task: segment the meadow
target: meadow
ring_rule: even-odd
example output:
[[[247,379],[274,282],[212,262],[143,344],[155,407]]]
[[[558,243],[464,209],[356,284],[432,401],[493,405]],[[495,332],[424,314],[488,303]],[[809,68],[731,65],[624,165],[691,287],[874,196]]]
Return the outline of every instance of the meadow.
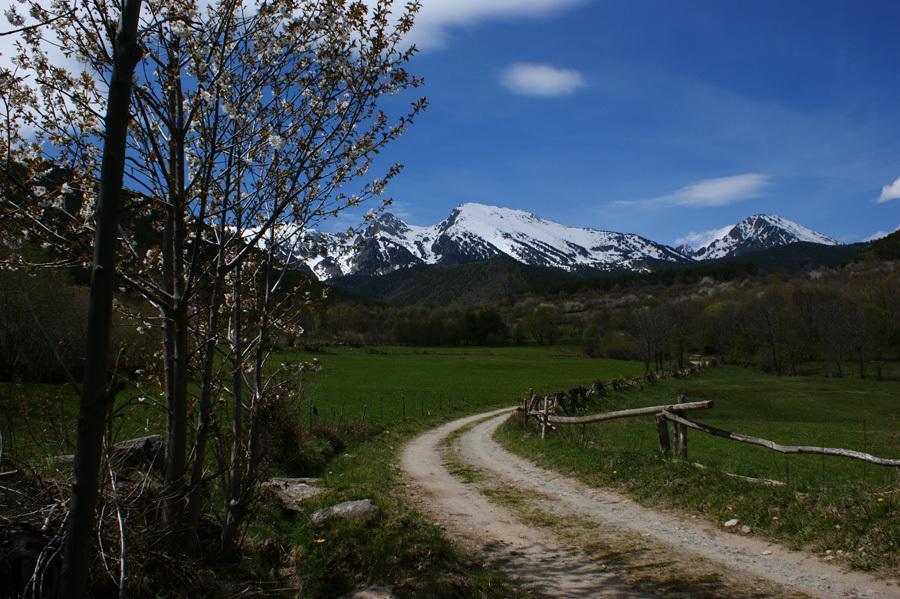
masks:
[[[484,409],[512,405],[532,389],[537,393],[548,393],[594,380],[636,375],[642,372],[643,366],[635,362],[587,359],[574,347],[448,348],[384,347],[380,348],[328,348],[323,351],[299,354],[304,359],[318,358],[323,368],[307,384],[305,396],[314,404],[320,420],[361,419],[376,425],[387,425],[405,416],[409,420],[435,415],[468,414]],[[284,359],[296,358],[298,354],[291,354]]]

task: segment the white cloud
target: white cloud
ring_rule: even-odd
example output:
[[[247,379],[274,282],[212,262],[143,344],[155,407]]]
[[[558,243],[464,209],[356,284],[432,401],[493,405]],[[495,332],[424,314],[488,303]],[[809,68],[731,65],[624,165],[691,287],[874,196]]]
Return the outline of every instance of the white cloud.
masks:
[[[544,97],[554,97],[568,95],[585,86],[584,76],[576,70],[558,68],[541,64],[517,63],[508,67],[501,76],[501,82],[505,88],[514,93],[525,95]]]
[[[892,183],[883,187],[880,197],[875,201],[878,203],[884,203],[893,200],[900,199],[900,177]]]
[[[862,240],[862,241],[866,242],[871,241],[875,241],[886,237],[896,231],[900,231],[900,225],[892,231],[879,231]]]
[[[522,17],[538,17],[561,11],[576,5],[584,3],[588,0],[425,0],[416,20],[416,24],[412,33],[412,39],[420,48],[430,48],[439,47],[445,44],[449,35],[448,31],[451,27],[472,25],[485,20]],[[399,11],[402,3],[396,2],[394,11]]]
[[[619,205],[670,206],[676,206],[696,208],[719,207],[759,197],[770,183],[770,179],[767,175],[756,173],[750,173],[733,176],[701,180],[681,188],[672,193],[654,198],[634,202],[628,201],[615,202]]]
[[[691,232],[675,241],[676,246],[685,245],[692,248],[701,248],[706,246],[730,232],[734,225],[725,226],[727,227],[714,229],[702,232]]]

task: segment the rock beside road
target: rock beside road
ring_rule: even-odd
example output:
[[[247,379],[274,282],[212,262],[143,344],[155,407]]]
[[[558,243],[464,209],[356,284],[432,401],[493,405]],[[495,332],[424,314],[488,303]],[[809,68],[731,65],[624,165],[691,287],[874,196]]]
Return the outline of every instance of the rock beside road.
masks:
[[[285,510],[293,512],[300,512],[304,502],[324,492],[326,490],[319,486],[320,479],[304,478],[291,478],[287,479],[272,479],[262,484],[264,491],[270,493]]]
[[[340,503],[314,512],[311,516],[312,524],[319,525],[331,518],[336,517],[348,520],[356,519],[365,516],[378,513],[380,509],[376,504],[369,499],[353,501]]]
[[[162,468],[164,464],[165,448],[164,443],[160,435],[152,435],[123,441],[115,444],[111,448],[109,456],[113,467],[117,469],[122,468]],[[67,466],[74,463],[74,455],[70,454],[52,457],[49,461],[54,465]]]
[[[363,589],[357,590],[343,596],[342,599],[393,599],[396,597],[393,591],[390,587],[377,586],[373,586]]]

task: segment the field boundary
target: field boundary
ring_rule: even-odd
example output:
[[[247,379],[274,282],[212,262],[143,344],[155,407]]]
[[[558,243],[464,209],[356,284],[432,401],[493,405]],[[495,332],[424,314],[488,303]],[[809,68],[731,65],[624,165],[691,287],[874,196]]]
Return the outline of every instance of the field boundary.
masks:
[[[589,397],[605,395],[606,386],[600,381],[594,381],[590,388],[578,387],[551,395],[541,396],[531,393],[517,409],[525,424],[533,417],[541,426],[541,438],[545,439],[548,430],[555,431],[557,425],[580,425],[595,424],[619,419],[644,416],[655,416],[660,449],[663,454],[674,453],[678,458],[687,459],[687,430],[691,429],[713,436],[733,441],[762,447],[783,454],[806,454],[849,458],[880,466],[897,468],[900,475],[900,459],[878,457],[866,452],[820,446],[785,445],[767,439],[729,431],[690,420],[684,412],[713,408],[712,400],[692,402],[686,402],[683,394],[678,395],[675,403],[591,414],[584,416],[561,416],[556,413],[567,400],[569,404],[586,403]],[[707,366],[701,363],[693,365],[689,368],[663,373],[649,373],[643,376],[615,379],[610,384],[617,392],[644,382],[653,383],[663,378],[683,378],[698,373]],[[674,447],[670,440],[669,425],[671,421],[674,431]]]
[[[773,451],[786,454],[809,454],[850,458],[881,466],[900,468],[900,459],[881,458],[864,452],[839,448],[832,448],[812,446],[801,446],[783,445],[770,440],[732,432],[689,420],[664,409],[661,414],[662,418],[677,425],[722,438],[767,448]]]

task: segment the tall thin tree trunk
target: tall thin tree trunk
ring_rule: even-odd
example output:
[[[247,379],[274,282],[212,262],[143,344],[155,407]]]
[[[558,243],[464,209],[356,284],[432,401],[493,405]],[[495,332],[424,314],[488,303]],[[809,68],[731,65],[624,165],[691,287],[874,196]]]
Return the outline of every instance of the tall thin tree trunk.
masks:
[[[85,375],[80,401],[73,483],[60,584],[60,597],[78,599],[84,597],[89,568],[94,556],[92,544],[103,433],[112,397],[107,387],[110,338],[116,270],[116,251],[130,105],[133,83],[133,71],[143,55],[136,39],[141,0],[125,0],[114,43],[114,61],[105,120],[105,136],[101,172],[100,191],[96,214],[96,228],[87,332]]]
[[[241,459],[243,431],[243,358],[244,351],[242,341],[243,330],[242,313],[242,297],[241,274],[242,265],[239,261],[235,268],[233,278],[233,294],[232,337],[233,367],[232,446],[229,470],[230,477],[226,497],[226,519],[222,533],[222,542],[223,552],[227,555],[232,555],[235,551],[240,520],[243,463]],[[236,230],[241,231],[240,215],[237,216]]]
[[[173,305],[169,317],[166,321],[167,365],[171,370],[166,377],[168,407],[166,469],[166,518],[169,526],[176,526],[183,509],[187,440],[187,399],[189,355],[188,336],[188,307],[185,292],[184,254],[186,235],[184,216],[185,206],[185,157],[182,80],[180,69],[180,45],[176,40],[170,58],[173,82],[169,100],[169,114],[175,121],[170,133],[169,148],[170,204],[166,230],[169,237],[166,241],[168,253],[167,275],[171,277],[167,290],[171,292]]]
[[[261,302],[258,293],[256,305],[258,315],[259,337],[256,344],[254,368],[254,383],[249,411],[249,421],[248,440],[245,446],[239,433],[241,423],[241,414],[235,410],[235,435],[232,450],[232,463],[231,496],[228,501],[225,527],[223,531],[223,552],[227,555],[233,555],[236,550],[238,535],[246,513],[247,506],[252,498],[262,457],[260,442],[264,383],[263,378],[264,359],[269,339],[273,263],[274,259],[274,229],[270,235],[270,244],[264,269],[264,290]],[[246,476],[242,472],[243,465],[237,457],[243,453],[247,457]],[[236,297],[240,288],[236,286]]]
[[[209,426],[212,409],[212,382],[219,321],[219,312],[222,302],[225,250],[224,245],[226,221],[224,216],[220,220],[219,231],[220,246],[217,253],[216,266],[209,304],[209,312],[207,320],[207,337],[204,350],[203,369],[199,402],[199,420],[193,454],[193,465],[187,509],[188,549],[195,552],[199,545],[198,529],[201,511],[202,493],[204,484],[203,477]],[[226,197],[230,188],[230,175],[225,183]]]

